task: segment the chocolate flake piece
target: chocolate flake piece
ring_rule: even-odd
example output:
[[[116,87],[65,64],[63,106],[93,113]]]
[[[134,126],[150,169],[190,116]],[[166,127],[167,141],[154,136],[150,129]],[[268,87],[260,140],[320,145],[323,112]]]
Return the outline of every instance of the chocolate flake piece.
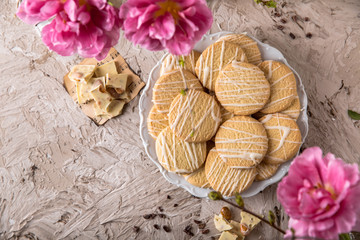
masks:
[[[174,207],[178,207],[178,204],[174,204]]]
[[[194,220],[194,223],[198,225],[202,223],[202,221],[196,220]]]
[[[304,20],[305,21],[307,22],[310,21],[309,17],[305,17]]]
[[[273,15],[275,15],[275,17],[279,17],[283,15],[277,12]]]
[[[158,210],[161,212],[165,211],[164,210],[161,206],[157,208],[159,209]]]
[[[143,216],[145,219],[149,220],[150,219],[154,219],[156,216],[156,214],[147,214]]]
[[[206,226],[206,224],[204,223],[202,223],[198,225],[199,230],[200,229],[204,229]]]
[[[297,17],[298,16],[294,15],[290,18],[295,22],[297,22]]]
[[[140,231],[140,227],[136,226],[134,226],[133,229],[134,232],[137,233]]]
[[[163,228],[165,232],[171,232],[171,228],[169,226],[165,225],[164,224]]]
[[[289,35],[292,39],[295,39],[296,38],[294,34],[290,32]]]
[[[204,229],[203,231],[202,229],[202,234],[207,234],[211,231],[208,229]]]
[[[284,28],[284,26],[280,25],[275,26],[278,28],[276,29],[283,30]]]
[[[171,196],[169,195],[167,195],[167,199],[171,199]]]
[[[312,39],[312,34],[311,33],[307,33],[306,36],[306,37],[310,39],[311,37]]]
[[[189,225],[185,227],[184,231],[187,235],[192,236],[194,236],[194,233],[192,231],[192,227],[193,226]]]
[[[161,227],[157,224],[155,224],[153,225],[155,229],[159,230],[160,228]]]
[[[281,21],[283,24],[287,23],[287,20],[283,18],[282,20],[281,18]]]
[[[164,214],[159,214],[157,215],[161,218],[166,218],[166,215]]]

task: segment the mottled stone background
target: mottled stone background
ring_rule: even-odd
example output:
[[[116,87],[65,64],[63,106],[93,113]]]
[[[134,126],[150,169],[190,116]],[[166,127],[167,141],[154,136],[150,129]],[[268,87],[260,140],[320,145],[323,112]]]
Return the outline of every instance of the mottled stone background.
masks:
[[[110,121],[104,126],[98,127],[86,117],[68,95],[62,85],[62,76],[74,65],[82,60],[78,57],[61,57],[47,50],[34,28],[19,21],[14,15],[16,8],[15,0],[1,2],[0,61],[0,103],[0,239],[191,239],[183,231],[187,225],[192,224],[195,235],[192,239],[208,239],[218,234],[212,223],[213,214],[221,208],[222,204],[192,197],[187,192],[168,183],[146,156],[139,135],[138,97],[128,105],[123,115]],[[309,119],[310,131],[305,146],[319,145],[325,152],[330,151],[350,162],[360,162],[360,122],[352,121],[347,115],[348,108],[360,111],[360,0],[297,0],[279,1],[277,13],[256,4],[251,0],[211,0],[210,5],[216,19],[210,33],[226,30],[240,33],[244,31],[279,49],[301,76],[309,97]],[[122,38],[116,48],[125,58],[133,69],[146,81],[150,70],[165,52],[153,53],[136,47]],[[245,201],[249,208],[259,213],[266,214],[268,210],[278,207],[281,226],[286,229],[287,218],[276,198],[276,184],[257,195]],[[281,239],[280,235],[262,223],[247,239]],[[205,221],[211,232],[206,235],[200,234],[192,219]],[[157,217],[152,220],[145,220],[142,215],[161,211],[157,207],[163,207],[166,218]],[[153,224],[168,225],[173,230],[169,233],[153,228]],[[137,234],[133,229],[134,225],[141,228]],[[291,32],[296,38],[289,37]],[[238,211],[233,214],[238,218]]]

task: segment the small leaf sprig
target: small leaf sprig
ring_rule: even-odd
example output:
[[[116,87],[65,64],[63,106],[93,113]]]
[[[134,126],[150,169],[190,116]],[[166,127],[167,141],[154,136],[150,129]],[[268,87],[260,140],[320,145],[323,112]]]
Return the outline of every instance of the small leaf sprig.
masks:
[[[264,0],[253,0],[256,2],[254,3],[261,4],[264,6],[267,6],[269,8],[276,8],[277,3],[273,0],[266,1]]]
[[[220,192],[213,191],[209,193],[208,196],[211,200],[216,200],[214,201],[220,200],[227,203],[228,204],[240,209],[240,210],[252,215],[269,225],[277,230],[283,234],[287,233],[282,229],[279,227],[275,225],[275,214],[271,211],[269,211],[269,220],[268,220],[257,214],[245,208],[245,205],[243,200],[240,194],[236,193],[235,196],[235,201],[237,204],[234,203],[226,199],[224,199]],[[270,217],[271,214],[271,219]]]
[[[348,114],[351,119],[356,120],[360,120],[360,114],[354,111],[350,110],[348,110]]]

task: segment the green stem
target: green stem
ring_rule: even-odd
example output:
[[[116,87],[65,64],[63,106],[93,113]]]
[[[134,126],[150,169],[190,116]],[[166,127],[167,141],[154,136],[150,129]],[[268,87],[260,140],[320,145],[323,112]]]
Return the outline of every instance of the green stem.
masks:
[[[266,223],[277,230],[283,234],[287,233],[284,230],[277,226],[272,224],[266,219],[251,211],[245,208],[242,208],[235,204],[230,201],[223,198],[219,199],[237,208],[256,217],[262,221]]]

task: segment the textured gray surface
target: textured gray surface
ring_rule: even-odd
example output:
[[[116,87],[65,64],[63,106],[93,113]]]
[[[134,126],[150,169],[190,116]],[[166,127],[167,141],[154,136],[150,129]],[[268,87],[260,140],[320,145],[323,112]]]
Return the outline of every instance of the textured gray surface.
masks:
[[[14,15],[16,8],[15,0],[1,2],[0,61],[1,84],[0,93],[0,208],[0,239],[75,239],[191,239],[182,231],[187,225],[192,224],[196,239],[209,239],[219,233],[213,228],[212,218],[214,213],[219,211],[222,204],[192,197],[185,191],[167,183],[156,168],[145,155],[138,133],[139,120],[137,103],[138,98],[128,105],[123,115],[110,121],[104,127],[98,127],[87,118],[67,94],[62,85],[62,77],[74,64],[80,61],[80,57],[62,57],[48,51],[33,28],[19,21]],[[316,0],[290,1],[283,8],[279,8],[280,18],[269,10],[254,4],[252,0],[214,0],[209,2],[216,18],[211,33],[225,30],[237,32],[247,31],[257,38],[279,49],[301,76],[309,97],[310,132],[305,146],[320,145],[326,152],[330,151],[350,162],[359,162],[360,124],[349,119],[346,112],[348,108],[360,111],[359,101],[360,85],[360,4],[359,0],[335,1]],[[164,52],[153,53],[133,46],[122,38],[116,48],[145,81],[152,67]],[[276,184],[257,195],[244,201],[248,207],[259,213],[265,214],[276,206],[280,207],[281,225],[284,229],[288,221],[276,199]],[[280,239],[280,235],[262,223],[248,239]],[[191,219],[207,221],[211,232],[207,235],[200,234]],[[157,217],[152,220],[145,220],[142,215],[157,212],[159,206],[163,207],[166,218]],[[153,228],[153,224],[168,225],[173,229],[170,233]],[[133,231],[134,225],[140,227],[138,234]],[[304,37],[309,32],[313,34],[311,39]],[[285,26],[283,30],[278,30],[277,25]],[[290,31],[296,36],[294,40],[289,35]],[[296,23],[290,18],[298,15]],[[303,21],[306,16],[311,21]],[[281,19],[285,19],[287,23],[281,23]],[[236,218],[240,213],[234,211]]]

